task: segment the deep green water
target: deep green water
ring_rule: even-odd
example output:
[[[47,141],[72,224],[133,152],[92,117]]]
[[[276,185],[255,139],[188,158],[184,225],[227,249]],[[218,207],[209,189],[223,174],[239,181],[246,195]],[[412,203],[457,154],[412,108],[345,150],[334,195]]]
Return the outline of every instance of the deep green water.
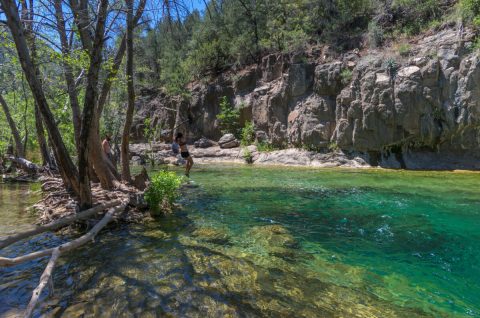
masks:
[[[194,166],[190,185],[183,190],[182,207],[173,215],[162,217],[146,225],[117,226],[100,236],[94,249],[84,248],[63,258],[55,271],[55,295],[39,310],[44,316],[85,317],[258,317],[480,317],[480,173],[386,171],[380,170],[321,170],[290,168],[264,168],[240,166]],[[0,269],[0,316],[14,313],[26,305],[47,260],[41,260],[12,268]],[[13,246],[1,254],[12,256],[60,242],[68,238],[49,235]],[[18,207],[0,200],[0,223],[12,222],[12,211],[24,216],[24,204],[19,200]],[[3,187],[1,197],[14,190]],[[32,219],[18,218],[18,226]]]

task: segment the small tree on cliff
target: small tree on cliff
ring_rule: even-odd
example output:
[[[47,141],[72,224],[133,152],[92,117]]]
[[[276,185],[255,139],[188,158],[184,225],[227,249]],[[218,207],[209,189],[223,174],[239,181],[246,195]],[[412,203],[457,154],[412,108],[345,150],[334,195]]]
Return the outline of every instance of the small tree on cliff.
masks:
[[[220,101],[220,112],[217,116],[218,123],[220,129],[223,134],[231,133],[235,135],[237,138],[240,137],[241,131],[241,126],[239,121],[240,117],[240,113],[238,109],[234,108],[229,102],[226,96],[223,96]]]

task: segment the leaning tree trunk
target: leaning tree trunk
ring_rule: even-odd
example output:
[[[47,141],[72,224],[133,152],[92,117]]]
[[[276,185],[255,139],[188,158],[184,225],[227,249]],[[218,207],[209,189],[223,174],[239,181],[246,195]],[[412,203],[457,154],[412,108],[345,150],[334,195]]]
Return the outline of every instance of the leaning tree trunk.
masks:
[[[125,0],[127,7],[127,28],[126,35],[127,53],[126,70],[127,80],[128,102],[125,122],[122,136],[121,153],[122,179],[127,182],[131,183],[131,177],[129,163],[129,142],[130,130],[133,119],[135,95],[134,89],[133,68],[133,30],[134,26],[133,15],[133,0]]]
[[[25,32],[20,21],[18,10],[15,1],[11,0],[0,0],[1,7],[7,19],[7,24],[11,32],[12,37],[15,44],[21,66],[28,82],[33,95],[42,116],[50,137],[57,163],[58,163],[60,172],[65,185],[73,190],[79,196],[78,171],[69,155],[50,109],[40,81],[37,75],[36,68],[31,58],[27,43],[25,36]]]
[[[14,121],[12,117],[8,106],[2,95],[0,93],[0,104],[5,114],[8,123],[15,142],[15,152],[17,157],[25,158],[25,153],[20,134]]]
[[[102,50],[104,42],[104,34],[107,15],[108,4],[108,0],[101,0],[98,7],[97,20],[95,31],[93,46],[90,52],[90,63],[87,78],[87,85],[85,93],[81,130],[80,135],[78,149],[78,155],[80,198],[80,208],[85,209],[91,207],[92,203],[92,197],[90,185],[89,170],[89,140],[93,125],[92,124],[96,117],[95,112],[98,93],[97,89],[99,73],[102,61]]]
[[[47,167],[52,168],[52,160],[49,152],[47,143],[44,131],[42,116],[39,109],[38,105],[34,102],[35,124],[37,136],[37,141],[39,145],[43,166]]]
[[[58,33],[60,38],[62,51],[62,62],[64,71],[65,81],[66,81],[70,104],[72,111],[72,119],[73,123],[75,140],[77,148],[78,148],[79,144],[81,125],[81,118],[80,105],[78,100],[78,96],[72,68],[67,59],[70,57],[70,47],[68,43],[67,35],[65,26],[65,22],[61,0],[55,0],[54,3],[56,20]]]

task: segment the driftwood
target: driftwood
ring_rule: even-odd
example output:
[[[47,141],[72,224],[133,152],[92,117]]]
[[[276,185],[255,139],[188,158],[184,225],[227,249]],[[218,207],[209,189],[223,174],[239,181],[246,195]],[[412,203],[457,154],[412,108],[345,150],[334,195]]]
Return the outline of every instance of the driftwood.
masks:
[[[51,248],[14,258],[0,258],[0,266],[9,266],[19,264],[26,261],[50,255],[51,257],[40,279],[39,285],[35,289],[25,312],[24,317],[31,317],[43,290],[51,279],[52,273],[57,261],[61,254],[70,251],[83,245],[93,240],[96,235],[111,221],[118,212],[123,211],[128,204],[116,201],[115,206],[111,208],[97,224],[87,233],[79,238],[63,244],[55,248]],[[42,230],[46,228],[58,228],[60,224],[66,225],[65,220],[61,220],[61,222],[55,222],[56,224],[47,225],[42,228]]]
[[[37,173],[42,169],[39,166],[23,158],[17,157],[11,155],[6,157],[6,159],[10,160],[11,162],[16,164],[18,168],[19,168],[29,173],[33,174]]]
[[[58,259],[60,255],[60,251],[59,248],[55,248],[49,261],[44,271],[41,276],[39,285],[35,289],[32,294],[31,300],[30,301],[25,312],[24,317],[31,317],[36,306],[38,302],[40,296],[43,290],[48,283],[48,282],[52,282],[52,273]]]
[[[34,205],[35,210],[37,210],[39,215],[39,222],[42,224],[48,224],[70,215],[75,215],[78,208],[76,200],[72,197],[70,193],[66,191],[62,180],[57,178],[42,176],[39,181],[42,182],[42,191],[49,193],[44,198]],[[140,223],[144,222],[145,218],[145,214],[140,211],[143,207],[137,198],[143,194],[135,188],[124,184],[119,184],[117,188],[113,190],[106,190],[101,188],[100,184],[92,183],[92,194],[94,201],[100,204],[115,201],[129,202],[129,205],[135,207],[127,212],[121,215],[122,221]]]
[[[70,242],[64,244],[59,247],[62,252],[70,250],[84,244],[90,237],[91,233],[94,233],[93,236],[111,220],[113,213],[114,213],[120,210],[124,210],[126,206],[125,203],[113,208],[106,214],[102,220],[95,225],[90,232],[83,236],[77,239]],[[21,256],[10,258],[0,257],[0,266],[11,266],[19,264],[27,261],[46,256],[51,255],[55,248],[46,249]],[[101,225],[100,229],[97,227]]]
[[[114,207],[122,203],[117,200],[102,204],[81,212],[80,213],[62,218],[54,222],[44,225],[38,226],[23,232],[0,238],[0,249],[4,248],[14,243],[26,238],[45,232],[49,231],[53,231],[82,219],[85,219],[94,215],[106,209]]]

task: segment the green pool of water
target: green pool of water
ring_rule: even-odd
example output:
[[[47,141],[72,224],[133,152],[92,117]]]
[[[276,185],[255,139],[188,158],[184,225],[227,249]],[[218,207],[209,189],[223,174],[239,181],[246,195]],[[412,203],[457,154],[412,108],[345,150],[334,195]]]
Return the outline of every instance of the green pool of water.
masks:
[[[159,218],[154,222],[143,225],[117,226],[100,236],[94,249],[85,247],[62,258],[59,266],[55,271],[55,293],[39,310],[38,314],[57,317],[97,316],[140,317],[172,316],[181,317],[480,317],[480,174],[472,173],[388,171],[376,170],[321,170],[290,168],[264,168],[241,166],[195,166],[191,182],[182,192],[181,207],[175,214]],[[47,260],[44,259],[12,268],[0,269],[0,316],[13,313],[25,306]],[[12,246],[1,254],[12,256],[60,242],[68,238],[50,235]],[[13,218],[0,202],[0,221]],[[18,224],[25,223],[25,219],[19,219]]]

